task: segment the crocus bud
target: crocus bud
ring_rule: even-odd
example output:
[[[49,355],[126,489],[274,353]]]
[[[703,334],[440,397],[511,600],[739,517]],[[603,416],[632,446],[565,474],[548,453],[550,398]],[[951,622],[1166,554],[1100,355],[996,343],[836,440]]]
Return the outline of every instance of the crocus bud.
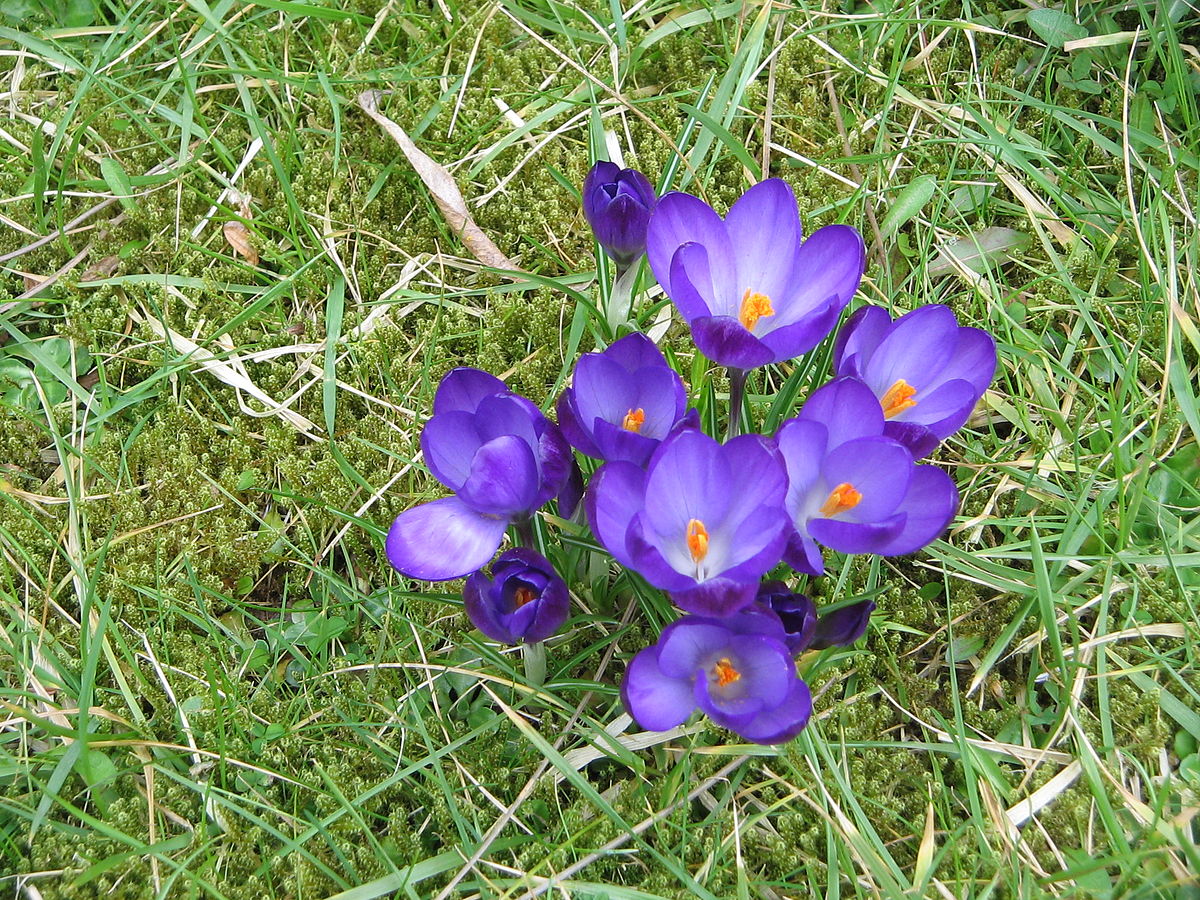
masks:
[[[875,610],[876,604],[872,601],[863,601],[820,616],[810,645],[810,649],[822,649],[834,646],[848,646],[862,637],[866,630],[871,613]]]
[[[569,608],[569,596],[567,586],[548,560],[536,552],[526,548],[514,548],[502,554],[493,565],[490,579],[480,570],[469,576],[464,587],[465,608],[473,624],[488,637],[506,644],[537,643],[554,634],[566,620]]]
[[[611,258],[621,267],[629,266],[645,251],[648,222],[657,200],[654,188],[646,176],[634,169],[621,169],[614,163],[599,160],[592,168],[585,179],[582,195],[584,213],[598,241]]]
[[[768,581],[760,584],[756,598],[757,602],[778,616],[785,632],[785,642],[791,654],[796,655],[807,649],[811,643],[817,627],[817,618],[815,604],[806,596],[792,591],[781,581]]]

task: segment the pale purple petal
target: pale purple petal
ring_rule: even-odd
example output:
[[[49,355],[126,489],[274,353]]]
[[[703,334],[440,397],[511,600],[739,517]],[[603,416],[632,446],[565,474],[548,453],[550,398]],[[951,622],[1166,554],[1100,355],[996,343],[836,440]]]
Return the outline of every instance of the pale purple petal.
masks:
[[[691,678],[670,678],[661,672],[658,662],[659,646],[651,646],[640,651],[630,662],[621,685],[622,703],[641,728],[656,731],[668,730],[685,722],[695,708]]]
[[[828,304],[815,309],[795,322],[764,330],[760,328],[762,343],[771,350],[776,361],[787,360],[807,352],[815,347],[828,336],[837,322],[843,304],[839,301],[832,301]]]
[[[680,678],[692,678],[711,658],[715,658],[724,652],[732,635],[723,622],[699,617],[685,617],[668,625],[661,634],[658,643],[659,651],[658,664],[661,671],[668,676]]]
[[[572,380],[580,422],[585,429],[590,429],[597,418],[613,423],[620,423],[630,410],[630,403],[636,398],[637,386],[632,374],[604,354],[592,353],[583,355],[577,362]]]
[[[472,459],[469,476],[459,489],[458,494],[467,505],[482,513],[509,517],[528,512],[535,507],[534,501],[539,485],[537,463],[532,450],[525,441],[514,435],[502,435],[481,446]]]
[[[866,365],[891,324],[891,319],[884,309],[873,306],[863,306],[851,314],[838,333],[833,352],[833,369],[838,376],[850,375],[861,379]]]
[[[696,519],[704,523],[711,533],[723,520],[731,503],[729,485],[732,478],[731,465],[715,440],[701,433],[685,432],[665,443],[655,458],[646,483],[645,506],[647,522],[656,533],[673,540],[676,534],[683,545],[689,520]]]
[[[725,219],[726,228],[737,262],[737,280],[735,288],[763,294],[775,301],[789,292],[793,266],[801,240],[801,230],[796,200],[790,186],[780,179],[772,178],[751,187],[730,209]],[[735,295],[739,300],[741,296],[735,289]]]
[[[659,441],[639,433],[633,432],[601,420],[596,420],[594,430],[595,445],[598,451],[598,457],[610,461],[627,461],[644,468],[658,445]]]
[[[810,490],[820,475],[820,464],[826,453],[828,430],[820,422],[794,418],[784,422],[778,430],[777,441],[780,452],[785,461],[788,480],[788,488],[784,506],[791,517],[797,518]]]
[[[971,383],[977,393],[981,395],[990,384],[994,376],[997,362],[997,353],[995,341],[991,334],[981,329],[966,327],[959,327],[957,335],[957,345],[953,354],[940,375],[943,380],[961,379]]]
[[[798,572],[813,576],[820,576],[825,574],[825,570],[822,553],[819,546],[808,535],[794,529],[789,537],[784,553],[784,561]]]
[[[745,739],[761,744],[779,744],[792,739],[802,731],[811,717],[812,709],[811,692],[804,681],[796,677],[790,683],[788,692],[780,704],[757,714],[753,719],[733,730]]]
[[[698,198],[679,192],[671,192],[660,199],[651,217],[647,233],[647,256],[654,275],[668,295],[676,301],[676,294],[671,265],[676,252],[682,245],[693,242],[703,245],[707,251],[709,262],[718,276],[717,288],[723,293],[731,293],[735,266],[731,247],[724,223],[714,210]]]
[[[406,576],[420,580],[439,581],[458,578],[480,569],[489,562],[499,547],[509,522],[509,518],[482,515],[471,509],[457,497],[449,497],[423,504],[401,513],[390,527],[386,542],[387,556],[393,567]]]
[[[915,467],[907,496],[897,511],[907,515],[903,530],[878,550],[872,551],[884,555],[905,555],[928,545],[946,530],[953,518],[958,506],[959,497],[957,489],[949,475],[932,465],[923,465]]]
[[[435,395],[433,409],[435,416],[455,410],[469,412],[474,412],[483,398],[509,390],[504,382],[495,376],[481,370],[467,367],[461,367],[450,371],[440,382]]]
[[[671,291],[669,295],[685,321],[690,323],[695,319],[712,314],[717,301],[707,248],[698,243],[687,243],[678,248],[670,264]]]
[[[816,541],[839,552],[850,554],[871,553],[884,554],[884,548],[902,532],[906,518],[903,512],[879,521],[856,522],[827,518],[817,518],[810,521],[807,526],[810,534]]]
[[[865,266],[865,248],[861,235],[854,228],[844,225],[829,225],[817,230],[799,248],[791,274],[793,289],[787,296],[781,296],[776,306],[777,312],[771,325],[772,329],[796,322],[811,311],[833,304],[838,310],[844,308],[858,288]]]
[[[472,413],[456,410],[436,415],[429,420],[422,432],[420,441],[425,462],[431,473],[445,486],[456,492],[466,480],[470,472],[471,461],[482,442],[475,427],[475,418]]]
[[[603,353],[607,357],[629,372],[634,372],[643,368],[660,366],[667,367],[667,362],[661,351],[651,339],[641,332],[633,332],[612,343]]]
[[[831,490],[844,483],[849,485],[861,495],[859,503],[839,516],[851,521],[873,522],[893,514],[906,494],[910,477],[915,467],[911,455],[904,447],[886,437],[865,437],[844,443],[828,454],[822,464],[822,473],[826,486]],[[818,505],[823,504],[826,498],[818,498]]]
[[[574,388],[568,388],[561,395],[556,406],[556,411],[559,428],[566,440],[576,449],[585,455],[595,458],[602,458],[602,454],[596,445],[589,430],[585,430],[581,423],[575,398]]]
[[[938,375],[948,360],[945,348],[953,347],[957,338],[958,326],[953,312],[945,305],[931,304],[911,311],[895,321],[879,345],[866,368],[868,385],[881,396],[898,380],[903,379],[918,391],[917,398],[919,402],[921,392],[942,381]]]
[[[863,437],[880,435],[883,431],[884,419],[878,398],[864,383],[851,378],[838,378],[817,389],[807,400],[796,418],[802,420],[819,422],[826,427],[828,435],[826,450],[830,451],[849,440]]]
[[[592,476],[585,498],[586,517],[592,532],[600,543],[622,565],[632,568],[633,564],[626,545],[626,536],[631,523],[644,504],[645,488],[645,472],[637,466],[627,462],[612,462],[604,465]]]

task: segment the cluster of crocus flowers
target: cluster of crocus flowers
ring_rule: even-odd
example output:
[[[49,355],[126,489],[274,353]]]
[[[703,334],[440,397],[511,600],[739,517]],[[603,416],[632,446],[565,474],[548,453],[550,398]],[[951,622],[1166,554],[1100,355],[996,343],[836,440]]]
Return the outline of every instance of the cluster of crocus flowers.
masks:
[[[884,310],[867,306],[852,314],[834,343],[834,375],[771,434],[735,434],[723,442],[703,432],[680,376],[648,337],[635,332],[581,358],[556,406],[557,425],[487,372],[456,368],[439,386],[421,442],[428,470],[455,495],[418,506],[398,516],[388,536],[387,554],[398,571],[417,579],[444,580],[467,576],[463,602],[472,621],[488,638],[508,644],[537,644],[551,637],[569,617],[569,586],[531,542],[530,516],[556,496],[560,516],[568,517],[584,489],[571,448],[600,462],[583,494],[586,522],[601,549],[668,598],[683,614],[630,660],[621,687],[622,702],[641,727],[664,730],[682,724],[696,709],[745,740],[772,745],[796,736],[812,716],[812,697],[796,666],[807,652],[853,643],[865,633],[874,602],[846,602],[825,613],[777,577],[787,566],[811,580],[825,573],[824,550],[898,557],[919,550],[943,534],[958,507],[958,491],[942,468],[918,461],[964,424],[995,372],[995,343],[984,330],[959,326],[949,308],[931,304],[893,321]],[[672,192],[658,200],[642,174],[600,162],[588,177],[583,193],[585,212],[603,249],[633,278],[632,266],[645,251],[653,274],[689,326],[699,351],[731,372],[731,384],[743,384],[748,370],[804,354],[828,338],[863,277],[864,255],[860,234],[846,225],[829,225],[803,239],[794,193],[778,178],[755,185],[723,217],[697,197]],[[519,542],[488,567],[511,525]],[[731,397],[731,420],[740,415],[740,398]]]

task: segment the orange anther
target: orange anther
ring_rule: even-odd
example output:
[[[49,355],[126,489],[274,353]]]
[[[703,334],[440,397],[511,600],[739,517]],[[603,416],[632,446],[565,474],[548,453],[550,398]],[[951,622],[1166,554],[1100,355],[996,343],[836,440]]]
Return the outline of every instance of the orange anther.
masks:
[[[724,687],[731,683],[741,679],[741,674],[733,665],[730,659],[726,657],[718,660],[713,668],[713,673],[716,677],[718,687]]]
[[[760,317],[771,316],[775,313],[768,296],[748,289],[744,292],[739,314],[739,321],[748,331],[752,331]]]
[[[686,539],[690,554],[694,562],[698,564],[706,557],[708,551],[709,535],[702,521],[696,519],[690,519],[687,526]]]
[[[918,391],[903,379],[899,379],[886,391],[880,402],[885,418],[890,419],[917,404],[916,400],[911,399]]]
[[[821,516],[830,517],[853,508],[862,500],[862,494],[849,483],[842,483],[834,488],[820,510]]]
[[[622,425],[623,429],[631,432],[638,433],[643,425],[645,420],[644,408],[629,409],[623,420]]]
[[[515,608],[519,608],[536,599],[536,594],[531,588],[521,586],[517,588],[514,594],[514,600]]]

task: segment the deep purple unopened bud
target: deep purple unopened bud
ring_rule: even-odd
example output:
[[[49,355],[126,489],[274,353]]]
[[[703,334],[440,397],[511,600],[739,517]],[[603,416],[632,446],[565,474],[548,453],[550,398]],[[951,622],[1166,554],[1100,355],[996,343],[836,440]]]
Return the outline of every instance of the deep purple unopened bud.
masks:
[[[597,240],[612,259],[621,267],[629,266],[645,251],[647,226],[657,200],[654,187],[644,174],[634,169],[623,169],[611,162],[599,161],[590,170],[584,182],[582,197],[584,212]]]
[[[809,645],[809,649],[823,649],[834,646],[847,646],[859,640],[865,632],[871,615],[877,605],[872,601],[863,601],[836,610],[821,616],[817,621],[815,630]]]
[[[553,635],[566,620],[569,609],[569,595],[567,587],[550,562],[536,552],[526,548],[514,548],[502,554],[493,565],[490,579],[480,570],[471,575],[464,586],[465,608],[473,624],[488,637],[506,644],[537,643]]]
[[[758,602],[777,615],[785,631],[785,641],[790,652],[794,655],[801,653],[810,646],[817,627],[817,618],[815,606],[807,596],[792,591],[781,581],[769,581],[761,584],[756,598]]]

